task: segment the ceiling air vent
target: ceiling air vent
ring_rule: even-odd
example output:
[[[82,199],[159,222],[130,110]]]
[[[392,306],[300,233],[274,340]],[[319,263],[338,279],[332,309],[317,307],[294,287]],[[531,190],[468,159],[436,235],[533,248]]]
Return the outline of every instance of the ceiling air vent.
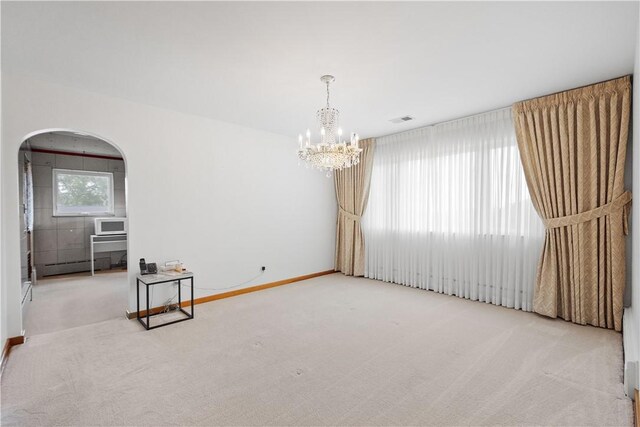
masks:
[[[413,120],[413,117],[409,116],[402,116],[404,117],[395,118],[390,120],[390,122],[395,123],[401,123]]]

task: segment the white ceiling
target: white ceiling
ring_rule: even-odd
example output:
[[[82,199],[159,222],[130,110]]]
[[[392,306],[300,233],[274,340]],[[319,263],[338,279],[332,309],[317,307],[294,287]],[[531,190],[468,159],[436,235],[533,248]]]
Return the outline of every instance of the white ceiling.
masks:
[[[258,3],[236,2],[2,2],[2,71],[27,73],[65,85],[293,136],[314,124],[315,110],[323,105],[325,93],[318,77],[329,72],[337,77],[332,96],[334,106],[341,108],[344,131],[358,130],[362,137],[378,136],[512,104],[516,101],[628,74],[633,71],[638,13],[638,2],[472,2],[428,3],[344,2]],[[417,120],[397,125],[388,120],[405,115],[413,115]]]

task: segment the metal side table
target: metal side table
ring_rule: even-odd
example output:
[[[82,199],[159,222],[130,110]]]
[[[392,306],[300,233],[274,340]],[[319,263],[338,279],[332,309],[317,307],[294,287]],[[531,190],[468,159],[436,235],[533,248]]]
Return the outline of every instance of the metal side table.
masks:
[[[194,275],[190,272],[177,273],[167,272],[145,275],[138,274],[136,278],[136,284],[137,320],[148,330],[192,319],[194,318]],[[165,312],[151,313],[149,294],[150,287],[155,285],[173,282],[178,282],[178,298],[177,307],[174,311],[179,311],[186,316],[179,319],[153,326],[150,326],[150,318],[164,313]],[[183,309],[181,288],[183,280],[190,280],[190,285],[191,289],[190,296],[190,313]],[[141,316],[140,309],[140,284],[145,285],[146,295],[146,311],[144,316]]]

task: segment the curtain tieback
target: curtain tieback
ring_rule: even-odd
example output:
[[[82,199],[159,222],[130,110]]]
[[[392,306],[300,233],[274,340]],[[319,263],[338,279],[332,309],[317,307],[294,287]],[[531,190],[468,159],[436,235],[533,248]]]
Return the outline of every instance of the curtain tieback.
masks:
[[[339,213],[353,220],[354,221],[358,222],[361,220],[361,216],[356,215],[345,210],[341,207],[339,207]]]
[[[575,225],[593,220],[610,214],[623,209],[623,226],[625,235],[628,235],[628,213],[629,205],[632,199],[632,193],[626,190],[612,201],[604,205],[581,213],[554,218],[542,219],[546,229],[550,229]]]

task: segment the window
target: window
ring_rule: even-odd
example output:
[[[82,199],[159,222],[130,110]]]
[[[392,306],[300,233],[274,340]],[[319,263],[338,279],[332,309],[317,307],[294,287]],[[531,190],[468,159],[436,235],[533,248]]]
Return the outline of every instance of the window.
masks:
[[[95,216],[114,215],[114,200],[113,173],[73,170],[53,169],[53,196],[54,216]]]
[[[531,202],[519,156],[510,108],[459,120],[379,138],[375,150],[368,203],[362,223],[365,242],[365,276],[524,310],[531,310],[536,268],[544,235],[544,228]]]
[[[541,224],[531,202],[520,160],[510,110],[433,126],[378,139],[371,181],[369,200],[364,223],[366,230],[428,235],[445,234],[460,236],[506,236],[523,237],[540,234]]]

